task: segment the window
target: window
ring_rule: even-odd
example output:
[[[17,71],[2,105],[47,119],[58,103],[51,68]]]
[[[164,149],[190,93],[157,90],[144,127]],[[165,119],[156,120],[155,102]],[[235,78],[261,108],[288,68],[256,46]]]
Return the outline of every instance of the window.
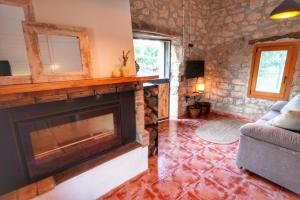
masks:
[[[259,98],[273,100],[287,100],[288,98],[293,76],[296,59],[297,51],[299,43],[293,42],[295,43],[289,42],[291,43],[272,43],[256,45],[254,49],[251,72],[249,83],[248,94],[249,97]]]
[[[170,50],[171,42],[168,40],[145,39],[144,39],[134,39],[134,46],[135,58],[137,63],[140,67],[139,71],[138,71],[137,75],[142,76],[154,76],[156,75],[160,77],[158,78],[169,78],[170,60]]]

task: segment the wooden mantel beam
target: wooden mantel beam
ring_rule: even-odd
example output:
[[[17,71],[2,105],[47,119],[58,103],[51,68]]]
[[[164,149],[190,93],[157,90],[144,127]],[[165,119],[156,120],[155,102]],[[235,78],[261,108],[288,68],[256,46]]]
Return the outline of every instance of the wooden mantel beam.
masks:
[[[110,78],[89,79],[87,80],[68,81],[54,82],[40,83],[28,84],[14,85],[0,86],[0,95],[18,94],[31,93],[36,92],[49,91],[65,89],[71,89],[87,87],[101,86],[108,85],[123,84],[127,84],[141,82],[145,82],[156,79],[159,77],[157,76],[144,76],[146,77],[130,76],[132,77]]]

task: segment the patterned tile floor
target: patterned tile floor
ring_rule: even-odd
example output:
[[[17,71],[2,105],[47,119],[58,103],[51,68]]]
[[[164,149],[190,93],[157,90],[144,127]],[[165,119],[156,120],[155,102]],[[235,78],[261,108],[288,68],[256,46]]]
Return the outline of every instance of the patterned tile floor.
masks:
[[[183,200],[227,200],[225,199],[234,200],[281,200],[285,199],[300,200],[299,196],[276,185],[247,171],[238,169],[235,164],[235,160],[238,146],[238,142],[230,145],[217,145],[202,140],[195,135],[195,130],[206,122],[209,119],[182,119],[167,121],[159,124],[159,154],[149,160],[149,171],[124,184],[101,198],[101,200],[116,200],[123,199],[128,200],[166,199],[174,200],[178,199]]]

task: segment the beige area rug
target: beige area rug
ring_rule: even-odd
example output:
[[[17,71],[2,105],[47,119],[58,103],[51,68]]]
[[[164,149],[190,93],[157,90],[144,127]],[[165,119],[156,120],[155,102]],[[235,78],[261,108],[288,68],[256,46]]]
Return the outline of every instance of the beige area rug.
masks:
[[[220,144],[230,144],[235,142],[239,140],[240,133],[239,128],[245,124],[245,122],[240,121],[236,119],[224,117],[220,117],[218,118],[212,119],[196,130],[196,135],[202,139],[213,143]]]

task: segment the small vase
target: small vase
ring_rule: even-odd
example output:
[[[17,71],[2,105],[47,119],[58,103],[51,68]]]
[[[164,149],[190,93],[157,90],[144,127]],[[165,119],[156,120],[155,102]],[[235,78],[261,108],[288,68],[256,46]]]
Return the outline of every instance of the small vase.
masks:
[[[127,66],[124,66],[121,68],[122,74],[123,77],[128,77],[129,75],[129,68]]]
[[[112,73],[113,77],[118,78],[116,77],[121,77],[121,72],[119,67],[118,66],[114,66],[116,67],[114,68]]]

